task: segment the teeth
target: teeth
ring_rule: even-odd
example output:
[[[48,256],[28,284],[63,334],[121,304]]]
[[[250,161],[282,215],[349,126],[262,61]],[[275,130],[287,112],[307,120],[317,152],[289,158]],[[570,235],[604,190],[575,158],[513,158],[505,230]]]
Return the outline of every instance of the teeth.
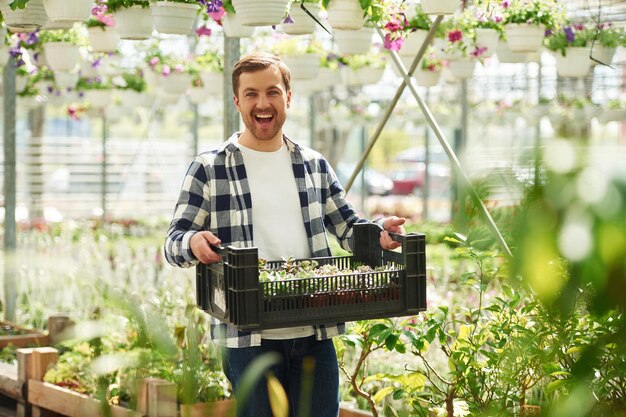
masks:
[[[256,115],[256,117],[261,118],[270,118],[273,116],[271,115]]]

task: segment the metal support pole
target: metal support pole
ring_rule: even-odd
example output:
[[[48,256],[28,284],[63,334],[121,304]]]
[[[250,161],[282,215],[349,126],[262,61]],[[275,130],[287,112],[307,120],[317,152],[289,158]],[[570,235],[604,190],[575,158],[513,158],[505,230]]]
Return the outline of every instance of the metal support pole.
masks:
[[[16,208],[16,78],[15,59],[11,58],[4,68],[3,79],[3,96],[4,114],[3,139],[4,161],[4,206],[5,210],[4,219],[4,293],[5,297],[4,304],[4,319],[14,322],[17,296],[16,283],[16,277],[17,271],[15,263],[16,239],[16,222],[15,218]]]
[[[231,77],[234,66],[240,58],[240,42],[239,38],[231,38],[224,35],[224,92],[223,96],[224,130],[223,135],[225,139],[235,132],[239,130],[240,123],[239,114],[232,100],[232,79]]]
[[[360,159],[357,163],[353,172],[345,187],[346,194],[350,190],[359,172],[362,168],[368,156],[379,137],[384,127],[401,96],[406,86],[411,84],[410,78],[424,54],[443,18],[440,14],[435,20],[417,54],[413,61],[408,74],[401,62],[400,64],[404,78],[382,119],[377,127],[375,132]],[[384,36],[379,28],[376,29],[383,40]]]
[[[102,222],[102,226],[104,227],[106,221],[107,209],[107,124],[106,115],[104,111],[102,111],[102,152],[101,175],[101,202],[102,214],[101,218]]]
[[[422,220],[427,222],[429,215],[429,200],[431,181],[429,169],[430,169],[430,129],[425,125],[424,140],[425,158],[424,162],[425,166],[424,177],[424,182],[422,188]],[[428,105],[430,95],[430,89],[427,89],[426,94],[425,100]]]
[[[541,155],[541,116],[539,116],[536,123],[535,130],[534,153],[534,186],[535,188],[539,187],[540,181]],[[542,97],[542,64],[540,59],[538,63],[537,90],[537,99],[539,104]]]
[[[461,120],[458,140],[455,140],[455,151],[456,155],[462,155],[465,149],[467,143],[468,133],[468,101],[467,80],[461,80],[460,90]],[[466,195],[463,189],[464,187],[463,181],[460,179],[458,175],[455,175],[455,181],[457,185],[456,202],[457,209],[456,216],[452,217],[456,219],[457,225],[465,227],[467,220],[466,212],[465,210],[466,202],[465,204]]]
[[[402,88],[407,85],[415,98],[421,110],[451,162],[456,175],[461,178],[462,182],[473,201],[483,214],[487,223],[506,254],[512,257],[512,253],[485,205],[480,198],[467,175],[463,169],[456,155],[446,139],[428,107],[423,101],[417,92],[410,78],[410,76],[417,65],[417,61],[413,62],[410,71],[407,72],[402,62],[395,51],[389,51],[395,64],[404,78]],[[431,33],[441,20],[441,16],[439,16],[431,28],[425,42],[420,51],[422,54],[426,44],[430,42]],[[397,100],[392,101],[391,107],[396,106]],[[384,37],[381,30],[377,29],[380,36]],[[388,109],[388,114],[392,111]]]

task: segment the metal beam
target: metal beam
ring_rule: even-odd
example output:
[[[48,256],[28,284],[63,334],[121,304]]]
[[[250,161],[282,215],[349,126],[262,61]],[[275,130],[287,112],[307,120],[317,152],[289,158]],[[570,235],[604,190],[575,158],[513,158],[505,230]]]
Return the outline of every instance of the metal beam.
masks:
[[[225,140],[232,134],[240,129],[240,121],[239,114],[233,102],[232,95],[232,80],[231,76],[234,66],[240,58],[240,42],[239,38],[231,38],[224,35],[224,77],[223,108],[224,115],[223,134]]]

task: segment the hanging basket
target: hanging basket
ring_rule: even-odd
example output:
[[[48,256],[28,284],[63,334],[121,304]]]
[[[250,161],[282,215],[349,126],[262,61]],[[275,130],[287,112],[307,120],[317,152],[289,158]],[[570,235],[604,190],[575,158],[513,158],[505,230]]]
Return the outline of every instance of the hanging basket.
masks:
[[[384,72],[384,68],[367,67],[363,67],[356,70],[346,67],[342,73],[342,78],[345,84],[349,87],[364,86],[362,85],[374,84],[378,83],[381,79]]]
[[[149,7],[145,8],[138,6],[133,6],[129,8],[123,8],[115,12],[116,28],[121,39],[132,40],[144,40],[150,38],[153,28],[153,24],[151,11]]]
[[[409,33],[404,42],[401,48],[398,52],[401,57],[415,57],[419,51],[427,36],[428,32],[424,30],[418,30]]]
[[[414,72],[414,77],[418,85],[425,87],[432,87],[438,84],[441,75],[441,71],[431,71],[419,69]]]
[[[209,95],[222,95],[224,87],[224,75],[222,72],[218,72],[206,70],[200,70],[200,77],[203,84],[203,88]]]
[[[30,0],[26,5],[24,9],[18,9],[12,10],[8,4],[13,0],[0,0],[0,11],[5,21],[7,26],[11,32],[32,32],[46,24],[48,17],[44,8],[43,0]]]
[[[199,8],[198,4],[181,3],[168,1],[157,1],[151,8],[154,27],[160,34],[188,35],[192,32]]]
[[[102,52],[107,53],[116,51],[120,40],[120,35],[115,27],[104,26],[106,27],[92,27],[88,28],[88,33],[91,46],[93,52]]]
[[[66,42],[46,42],[43,46],[47,66],[54,71],[69,71],[73,69],[78,62],[79,56],[79,46]]]
[[[346,30],[336,29],[333,31],[336,44],[338,49],[341,54],[363,54],[368,52],[372,45],[372,39],[373,29],[368,27],[364,27],[358,30]]]
[[[152,100],[150,95],[144,92],[140,92],[130,89],[123,89],[118,91],[118,96],[120,100],[122,105],[127,108],[133,109],[139,107],[150,107],[152,104]]]
[[[187,89],[191,87],[192,76],[188,73],[172,73],[167,76],[160,77],[159,85],[164,92],[168,94],[175,95],[181,95],[185,93]]]
[[[541,25],[529,24],[507,24],[505,27],[505,32],[509,48],[514,52],[521,52],[530,53],[540,51],[545,34],[545,27]]]
[[[528,53],[515,52],[511,51],[509,47],[507,42],[503,41],[499,41],[496,51],[497,56],[500,63],[524,63],[528,61]]]
[[[93,0],[43,0],[43,4],[46,12],[49,19],[55,22],[81,22],[86,20],[90,17],[93,4]]]
[[[423,10],[426,14],[447,15],[454,14],[460,5],[460,0],[421,0],[421,5]]]
[[[207,88],[203,87],[193,87],[189,89],[188,97],[189,101],[193,104],[197,104],[195,105],[201,104],[207,101],[211,95],[211,92]]]
[[[476,62],[472,60],[468,59],[457,60],[449,61],[448,67],[455,79],[462,80],[468,79],[473,77],[474,71],[476,66]]]
[[[232,3],[242,25],[247,26],[270,26],[280,24],[288,8],[289,0],[233,0]]]
[[[612,62],[616,52],[616,48],[610,48],[596,44],[591,52],[592,57],[598,61],[606,65],[610,65]],[[592,65],[598,64],[594,61],[592,61]]]
[[[101,109],[108,106],[112,100],[112,90],[108,89],[95,89],[91,90],[85,90],[84,97],[85,101],[95,108]]]
[[[56,86],[61,90],[66,90],[75,87],[77,83],[79,78],[78,74],[60,71],[54,71],[54,81]]]
[[[222,25],[224,32],[227,37],[234,38],[245,38],[252,37],[254,31],[254,27],[244,26],[241,24],[239,16],[237,14],[227,13],[222,20]]]
[[[291,4],[289,14],[294,23],[283,23],[282,28],[283,32],[290,35],[301,35],[314,33],[317,24],[300,6],[300,2],[295,2]],[[319,13],[321,9],[321,5],[318,3],[304,3],[305,6],[312,15],[319,19]]]
[[[592,66],[592,62],[589,57],[590,53],[590,47],[568,47],[565,51],[567,56],[563,56],[560,51],[553,52],[556,59],[557,74],[562,77],[583,77],[587,75]]]
[[[320,65],[320,59],[318,55],[314,53],[310,53],[306,54],[290,55],[281,56],[286,65],[291,69],[291,75],[293,80],[309,80],[315,78],[318,73]]]
[[[477,47],[487,48],[483,55],[485,57],[490,57],[496,52],[500,36],[499,32],[495,29],[483,28],[475,28],[476,36],[476,43]]]
[[[330,0],[328,7],[328,21],[334,30],[357,30],[363,27],[365,21],[364,16],[364,12],[360,6],[359,0]]]

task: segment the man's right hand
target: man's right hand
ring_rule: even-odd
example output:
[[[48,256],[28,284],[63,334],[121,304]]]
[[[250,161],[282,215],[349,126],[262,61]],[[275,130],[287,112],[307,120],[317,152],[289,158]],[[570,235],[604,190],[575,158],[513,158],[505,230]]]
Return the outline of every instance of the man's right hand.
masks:
[[[210,245],[220,245],[221,241],[219,238],[209,231],[198,231],[190,238],[190,248],[195,257],[202,263],[207,264],[218,262],[221,260],[221,257],[211,249]]]

